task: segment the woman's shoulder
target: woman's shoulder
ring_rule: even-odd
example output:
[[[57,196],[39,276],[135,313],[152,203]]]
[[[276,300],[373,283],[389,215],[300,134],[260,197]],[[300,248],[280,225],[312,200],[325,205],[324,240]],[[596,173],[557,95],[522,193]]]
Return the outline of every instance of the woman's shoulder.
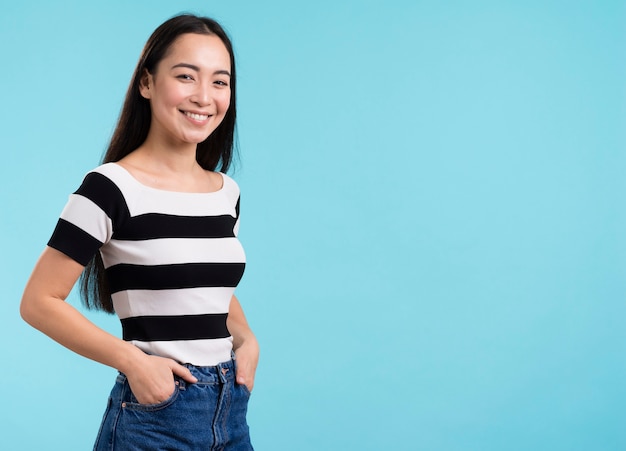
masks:
[[[109,175],[112,177],[118,177],[129,174],[128,170],[123,167],[124,166],[115,162],[107,162],[109,163],[104,163],[94,168],[93,168],[91,172],[97,172],[101,173],[105,175]]]
[[[116,181],[119,177],[118,171],[114,164],[110,163],[106,163],[96,167],[88,171],[84,174],[82,184],[85,185],[99,185],[108,184],[117,185]]]
[[[90,193],[90,197],[94,196],[121,200],[127,197],[129,193],[136,191],[133,185],[132,177],[121,166],[114,163],[106,163],[92,169],[85,174],[81,185],[77,193]]]
[[[124,167],[120,164],[113,162],[109,162],[97,166],[87,173],[87,176],[94,174],[105,177],[122,191],[134,191],[141,185],[131,173]]]
[[[222,172],[214,172],[217,176],[221,176],[223,185],[223,187],[230,186],[238,186],[237,182],[231,177],[227,174]]]
[[[235,194],[233,195],[239,196],[240,190],[238,183],[231,177],[225,173],[219,172],[218,174],[222,179],[222,185],[221,190],[225,192]]]
[[[115,180],[123,176],[124,169],[120,166],[115,163],[105,163],[93,168],[86,173],[85,176],[86,177],[92,174],[99,174],[115,182]]]

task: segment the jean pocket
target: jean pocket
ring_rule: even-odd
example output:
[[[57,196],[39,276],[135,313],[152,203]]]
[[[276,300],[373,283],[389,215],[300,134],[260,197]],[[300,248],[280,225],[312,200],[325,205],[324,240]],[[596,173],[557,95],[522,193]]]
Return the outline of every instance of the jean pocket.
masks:
[[[247,396],[249,398],[251,396],[251,392],[248,388],[247,385],[243,384],[237,384]]]
[[[180,392],[179,385],[178,381],[176,381],[174,390],[172,394],[165,400],[158,403],[150,404],[145,404],[139,403],[130,389],[128,385],[128,392],[130,395],[130,400],[123,403],[123,407],[127,409],[138,411],[151,412],[162,410],[168,407],[173,404],[177,399]]]

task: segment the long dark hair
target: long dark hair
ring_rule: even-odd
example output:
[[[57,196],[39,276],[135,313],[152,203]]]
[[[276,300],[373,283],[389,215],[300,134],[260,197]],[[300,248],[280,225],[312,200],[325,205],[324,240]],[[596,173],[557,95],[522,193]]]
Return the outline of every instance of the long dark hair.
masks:
[[[117,124],[102,162],[105,163],[118,161],[139,147],[147,138],[151,122],[151,110],[149,101],[140,94],[140,84],[142,76],[147,72],[153,74],[158,64],[167,54],[171,46],[181,35],[189,33],[207,35],[214,35],[220,38],[230,55],[231,67],[230,87],[231,91],[230,104],[224,119],[205,141],[197,144],[196,159],[203,169],[227,172],[233,159],[235,148],[236,100],[236,79],[235,58],[231,41],[222,27],[214,19],[185,14],[176,16],[166,21],[156,29],[145,44],[131,80]],[[85,268],[81,276],[80,285],[80,292],[85,306],[90,309],[102,310],[109,313],[114,313],[110,290],[106,278],[104,266],[100,253],[97,253]]]

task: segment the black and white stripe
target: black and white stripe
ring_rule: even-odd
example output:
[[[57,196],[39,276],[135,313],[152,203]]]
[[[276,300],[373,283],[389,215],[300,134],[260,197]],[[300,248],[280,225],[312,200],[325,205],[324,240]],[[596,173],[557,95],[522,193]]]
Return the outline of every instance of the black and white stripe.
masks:
[[[214,193],[186,193],[158,190],[141,184],[119,165],[108,163],[97,168],[86,176],[81,186],[70,198],[62,213],[49,244],[85,266],[99,249],[103,258],[116,312],[122,323],[123,337],[147,352],[173,358],[178,361],[198,365],[214,365],[230,358],[232,340],[225,324],[231,297],[244,272],[245,255],[236,235],[239,227],[239,188],[233,180],[223,174],[223,187]]]

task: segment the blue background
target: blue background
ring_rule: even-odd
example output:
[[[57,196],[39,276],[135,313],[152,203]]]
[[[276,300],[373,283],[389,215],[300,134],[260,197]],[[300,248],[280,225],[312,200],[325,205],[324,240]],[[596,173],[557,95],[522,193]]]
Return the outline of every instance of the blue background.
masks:
[[[238,293],[263,349],[249,419],[257,450],[626,450],[626,327],[625,121],[626,117],[626,4],[622,1],[269,1],[41,1],[4,2],[0,10],[0,84],[2,88],[0,190],[2,194],[0,296],[3,407],[0,412],[2,447],[26,450],[87,450],[92,446],[115,371],[72,354],[19,320],[18,305],[23,287],[68,197],[88,170],[97,165],[114,126],[129,79],[144,42],[158,24],[180,11],[216,16],[232,34],[238,58],[241,165],[233,175],[243,188],[241,237],[250,263]],[[88,317],[109,331],[120,333],[117,319],[91,312]]]

